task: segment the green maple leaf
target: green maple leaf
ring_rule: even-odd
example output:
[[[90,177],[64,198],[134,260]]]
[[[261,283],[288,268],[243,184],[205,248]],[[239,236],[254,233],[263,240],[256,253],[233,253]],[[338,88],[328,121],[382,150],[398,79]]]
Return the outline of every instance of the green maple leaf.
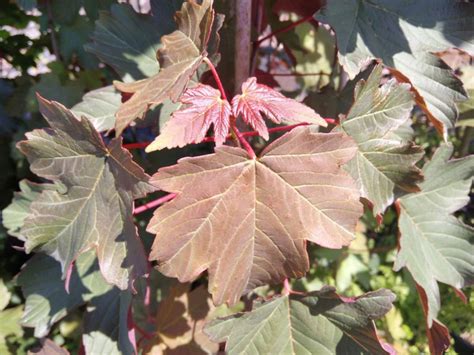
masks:
[[[30,214],[25,220],[19,233],[25,241],[26,251],[41,251],[50,255],[61,262],[64,276],[68,267],[80,254],[89,249],[96,249],[101,270],[106,280],[126,290],[135,278],[146,273],[146,257],[141,243],[138,238],[132,215],[134,199],[144,196],[155,189],[148,181],[149,177],[141,168],[132,161],[130,153],[121,147],[121,138],[115,138],[106,146],[92,124],[86,118],[78,119],[67,109],[59,103],[49,101],[39,97],[40,110],[51,128],[42,130],[36,130],[26,134],[27,140],[20,142],[17,147],[28,157],[31,170],[39,176],[52,181],[56,184],[56,190],[45,190],[31,203]]]
[[[378,65],[366,81],[362,80],[355,87],[355,102],[341,123],[342,129],[358,143],[358,151],[355,158],[347,164],[347,169],[358,183],[362,196],[368,199],[372,203],[375,214],[382,214],[389,205],[393,203],[396,194],[405,191],[412,192],[418,190],[417,183],[422,177],[418,168],[414,165],[423,155],[423,149],[399,137],[396,131],[409,121],[414,101],[407,84],[398,84],[393,79],[378,88],[382,77],[382,66]]]
[[[332,26],[336,33],[340,62],[352,79],[368,61],[374,58],[380,58],[400,80],[411,82],[417,92],[417,103],[424,109],[440,133],[447,138],[447,129],[453,127],[457,116],[456,101],[461,101],[467,98],[461,82],[444,62],[433,53],[453,47],[457,47],[471,53],[474,52],[472,18],[474,14],[474,8],[471,4],[446,0],[412,1],[362,0],[334,0],[329,2],[315,18]]]
[[[378,339],[373,321],[382,317],[390,310],[395,297],[390,291],[383,289],[351,299],[347,299],[337,295],[333,287],[325,286],[319,291],[301,295],[287,295],[276,297],[269,301],[255,303],[252,311],[247,313],[238,313],[222,319],[218,319],[210,323],[205,329],[214,341],[221,342],[226,341],[226,353],[233,354],[385,354],[390,352],[389,347]]]
[[[444,145],[436,151],[431,161],[426,164],[423,169],[425,180],[420,186],[420,192],[407,195],[399,199],[399,209],[400,247],[394,267],[397,270],[406,266],[415,280],[426,292],[428,303],[428,323],[430,327],[440,308],[440,296],[437,281],[447,284],[459,289],[474,282],[474,249],[472,245],[474,241],[474,229],[464,224],[451,214],[465,206],[469,201],[469,193],[474,173],[474,155],[456,160],[448,160],[452,154],[453,150],[452,146]]]

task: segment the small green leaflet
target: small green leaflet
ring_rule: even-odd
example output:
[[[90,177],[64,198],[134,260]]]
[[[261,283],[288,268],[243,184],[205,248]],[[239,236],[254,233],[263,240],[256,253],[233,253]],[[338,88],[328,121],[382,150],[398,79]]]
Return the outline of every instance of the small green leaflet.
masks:
[[[231,355],[236,354],[368,354],[381,354],[394,353],[390,346],[383,344],[377,336],[374,321],[384,316],[391,308],[395,297],[390,291],[383,289],[365,294],[359,297],[349,299],[339,296],[332,287],[325,286],[321,290],[302,295],[293,294],[276,297],[269,301],[254,303],[252,312],[235,314],[212,322],[204,329],[216,343],[226,341],[226,353]]]
[[[423,171],[426,180],[420,184],[421,192],[407,195],[399,199],[399,209],[400,247],[394,266],[396,271],[406,266],[415,280],[425,291],[428,299],[428,323],[430,327],[440,308],[440,296],[437,281],[450,285],[459,289],[474,283],[474,249],[472,245],[474,241],[474,229],[464,224],[451,214],[465,206],[469,201],[469,193],[474,173],[474,155],[456,160],[449,160],[453,151],[453,147],[449,145],[443,145],[435,153],[431,161],[425,164]]]
[[[393,78],[379,88],[379,84],[382,78],[382,66],[378,65],[374,69],[368,79],[359,81],[355,89],[355,101],[346,117],[341,123],[342,129],[358,143],[358,152],[355,158],[348,163],[347,168],[350,173],[358,183],[362,196],[368,199],[373,205],[374,214],[379,215],[394,201],[394,194],[404,191],[413,192],[418,190],[416,183],[422,179],[419,169],[414,165],[423,155],[423,149],[411,143],[405,142],[396,134],[397,130],[409,120],[414,101],[407,84],[398,84]]]
[[[352,0],[331,0],[315,18],[332,26],[336,34],[339,53],[339,60],[352,79],[368,61],[374,58],[380,58],[384,64],[392,68],[394,74],[401,80],[410,82],[417,91],[417,103],[425,110],[435,126],[445,139],[447,138],[447,129],[453,127],[457,116],[456,101],[461,101],[467,98],[461,82],[441,59],[432,53],[455,47],[462,49],[470,53],[474,52],[472,19],[474,15],[474,8],[471,4],[459,1],[443,0],[394,1],[384,0],[358,1]]]
[[[30,205],[30,213],[19,233],[25,241],[26,252],[41,251],[52,256],[61,263],[64,278],[66,270],[79,255],[88,249],[96,249],[100,267],[106,280],[122,289],[127,289],[136,277],[146,274],[147,268],[144,251],[133,223],[133,200],[144,196],[155,189],[149,182],[149,176],[136,164],[132,161],[130,153],[121,147],[121,138],[114,139],[106,146],[90,121],[85,118],[77,119],[73,113],[57,102],[51,102],[39,97],[40,110],[52,129],[36,130],[26,134],[27,140],[19,143],[18,147],[28,158],[31,170],[38,175],[54,182],[58,188],[54,191],[46,190]]]

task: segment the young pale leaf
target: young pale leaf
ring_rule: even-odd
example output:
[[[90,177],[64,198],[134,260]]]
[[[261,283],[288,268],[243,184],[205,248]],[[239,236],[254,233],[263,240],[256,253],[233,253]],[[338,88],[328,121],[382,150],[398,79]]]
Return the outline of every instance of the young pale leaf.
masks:
[[[121,147],[121,138],[114,139],[106,146],[90,122],[85,118],[79,120],[67,109],[59,103],[49,101],[39,97],[40,110],[52,129],[36,130],[26,134],[27,140],[19,143],[18,147],[28,158],[31,170],[38,175],[56,183],[57,191],[46,190],[30,205],[30,213],[19,233],[26,240],[25,245],[27,253],[34,249],[47,253],[62,263],[63,276],[70,264],[85,250],[96,248],[101,270],[106,280],[122,289],[128,288],[135,278],[146,273],[147,267],[143,247],[138,237],[133,221],[133,200],[144,196],[155,189],[149,182],[149,176],[136,164],[132,160],[130,153]]]
[[[192,281],[207,269],[209,273],[209,289],[216,304],[237,302],[242,293],[269,282],[280,282],[287,277],[301,277],[309,267],[306,240],[331,248],[341,248],[352,240],[356,223],[362,212],[358,191],[353,179],[340,167],[354,156],[356,149],[354,142],[342,133],[314,134],[309,127],[299,127],[269,145],[257,160],[249,160],[244,150],[225,146],[216,149],[215,154],[180,160],[177,165],[160,169],[151,180],[165,191],[178,193],[177,198],[156,210],[147,230],[157,235],[149,259],[158,261],[160,271],[169,277],[176,277],[182,282]]]
[[[229,129],[231,110],[230,105],[227,100],[223,100],[219,91],[207,85],[199,84],[199,85],[186,91],[180,98],[181,103],[188,106],[174,112],[159,136],[146,148],[147,152],[165,148],[182,147],[188,144],[202,142],[212,123],[213,127],[217,147],[221,145],[225,142]]]
[[[365,294],[359,297],[350,299],[339,296],[332,287],[326,286],[319,291],[309,293],[305,295],[289,295],[277,297],[269,301],[255,303],[252,311],[247,313],[241,313],[211,322],[205,329],[214,341],[219,342],[226,341],[226,353],[231,354],[383,354],[392,353],[391,347],[381,342],[377,337],[374,320],[381,318],[391,309],[395,297],[390,291],[383,289]]]
[[[232,106],[235,117],[242,113],[242,118],[258,132],[264,139],[268,140],[269,136],[268,130],[262,115],[262,113],[269,119],[276,123],[286,122],[291,123],[300,123],[304,122],[317,124],[323,126],[327,126],[326,121],[319,116],[313,109],[293,99],[287,98],[280,93],[265,85],[258,84],[255,77],[251,77],[242,84],[242,94],[234,97],[232,101]]]
[[[214,12],[212,8],[212,0],[204,0],[201,5],[193,0],[188,0],[176,14],[178,29],[172,33],[161,38],[162,46],[158,51],[158,57],[161,68],[158,74],[146,79],[131,83],[114,82],[116,88],[124,93],[133,94],[131,98],[122,105],[116,115],[117,119],[115,128],[118,136],[136,118],[143,118],[146,112],[150,106],[159,104],[169,98],[176,102],[186,88],[191,77],[198,68],[204,58],[207,54],[206,50],[214,18]]]
[[[71,111],[78,117],[84,116],[91,121],[97,131],[101,132],[113,129],[115,124],[115,114],[121,103],[121,95],[117,92],[113,86],[107,86],[89,92],[83,96],[82,101],[71,108]]]
[[[423,171],[426,180],[420,184],[421,189],[419,193],[410,194],[399,199],[399,209],[400,247],[394,266],[396,270],[406,266],[419,286],[426,292],[428,325],[431,326],[440,309],[440,296],[437,281],[445,283],[459,289],[474,282],[474,249],[472,245],[474,238],[474,229],[464,224],[451,214],[466,205],[469,201],[469,193],[474,173],[474,156],[456,160],[449,160],[453,150],[452,146],[446,145],[440,147],[435,153],[431,161],[424,166]]]
[[[373,205],[374,214],[382,214],[385,210],[394,200],[394,192],[403,191],[413,192],[418,190],[417,182],[423,179],[420,170],[414,165],[423,155],[423,149],[405,141],[397,136],[396,131],[408,121],[414,102],[409,86],[405,84],[399,84],[392,80],[379,87],[382,76],[382,66],[378,64],[366,81],[360,80],[355,89],[355,101],[348,114],[341,124],[343,130],[357,142],[359,148],[356,157],[347,165],[347,169],[357,182],[362,196],[368,199]]]
[[[161,46],[160,37],[175,30],[169,26],[160,26],[161,23],[166,23],[173,18],[174,12],[168,12],[166,7],[162,8],[160,12],[153,16],[136,13],[129,4],[113,4],[109,11],[100,11],[100,18],[96,21],[91,43],[85,45],[86,50],[96,55],[100,60],[109,65],[123,78],[139,80],[157,74],[160,67],[156,59],[156,52]],[[169,32],[165,31],[167,27]]]
[[[458,47],[470,53],[474,52],[472,19],[474,15],[474,8],[471,4],[446,0],[412,1],[414,2],[377,0],[373,1],[331,0],[316,17],[320,21],[327,23],[336,31],[340,61],[351,78],[355,76],[368,60],[375,58],[381,58],[383,63],[392,68],[394,74],[404,81],[409,81],[417,91],[416,101],[426,112],[439,132],[446,138],[447,129],[453,127],[457,116],[456,102],[467,98],[461,82],[444,62],[431,52],[437,52],[453,47]]]

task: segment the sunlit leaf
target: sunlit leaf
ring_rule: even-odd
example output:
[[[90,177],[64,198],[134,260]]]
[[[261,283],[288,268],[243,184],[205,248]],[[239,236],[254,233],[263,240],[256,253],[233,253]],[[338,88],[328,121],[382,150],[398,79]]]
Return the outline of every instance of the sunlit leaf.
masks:
[[[147,152],[165,148],[182,147],[188,144],[201,142],[212,124],[216,143],[218,147],[225,142],[229,129],[231,111],[231,107],[227,100],[223,100],[219,91],[208,85],[199,84],[198,86],[187,90],[180,98],[180,102],[187,106],[179,110],[174,112],[171,118],[165,126],[158,137],[146,149]]]
[[[84,116],[91,121],[97,131],[101,132],[109,130],[113,128],[115,124],[115,114],[121,103],[121,96],[119,92],[117,92],[113,86],[107,86],[89,92],[83,96],[82,101],[71,108],[71,111],[78,117]]]
[[[374,214],[382,214],[389,205],[393,203],[396,193],[418,191],[417,182],[421,180],[422,176],[415,164],[423,155],[423,149],[409,142],[404,141],[395,134],[396,130],[409,120],[414,101],[407,84],[399,84],[392,79],[379,88],[382,75],[382,68],[379,64],[373,71],[366,81],[360,81],[355,89],[355,101],[346,117],[341,124],[343,130],[357,142],[359,150],[356,156],[347,166],[348,170],[358,183],[362,196],[372,202]]]
[[[380,58],[393,72],[399,79],[410,82],[417,91],[417,103],[425,110],[437,129],[446,139],[447,129],[453,127],[457,116],[456,101],[463,101],[467,97],[461,82],[441,59],[432,53],[454,47],[458,47],[470,53],[474,53],[472,18],[474,14],[474,7],[467,3],[444,0],[416,1],[394,1],[378,0],[372,1],[334,0],[329,2],[315,18],[332,26],[336,33],[340,62],[351,77],[355,76],[364,65],[372,58]]]
[[[216,304],[237,302],[242,293],[269,282],[279,282],[287,277],[301,277],[307,271],[309,264],[306,248],[306,240],[331,248],[339,248],[351,242],[356,223],[362,212],[357,189],[353,181],[340,167],[354,156],[356,148],[352,140],[342,133],[326,134],[313,133],[309,127],[299,127],[272,143],[257,160],[248,159],[245,150],[224,146],[216,149],[216,154],[183,159],[175,166],[160,169],[151,180],[165,191],[179,193],[174,200],[157,209],[148,227],[149,232],[156,234],[150,258],[158,261],[159,270],[168,276],[176,277],[182,282],[192,281],[207,269],[209,274],[209,289]]]
[[[390,291],[383,289],[350,299],[339,296],[332,287],[325,286],[321,290],[302,295],[290,295],[276,297],[269,301],[255,303],[251,312],[238,314],[214,321],[207,326],[205,330],[213,340],[219,342],[226,341],[226,353],[231,354],[383,354],[392,353],[391,348],[382,342],[377,336],[374,321],[382,317],[391,309],[395,296]]]
[[[266,85],[258,84],[255,77],[251,77],[242,84],[242,94],[235,96],[232,101],[233,112],[236,117],[241,114],[244,121],[253,127],[263,138],[268,140],[269,136],[267,127],[263,118],[262,113],[269,119],[276,123],[299,123],[303,122],[316,124],[327,127],[327,123],[311,108],[293,99],[288,98]]]
[[[212,8],[212,0],[204,0],[202,4],[191,1],[184,3],[181,10],[176,15],[178,30],[161,38],[162,45],[157,54],[161,69],[158,73],[150,78],[127,84],[119,82],[114,83],[117,89],[128,94],[133,94],[131,98],[122,105],[117,113],[116,131],[119,135],[129,124],[137,118],[143,118],[150,106],[160,104],[168,98],[176,102],[187,86],[191,77],[197,69],[206,55],[206,49],[215,14]]]

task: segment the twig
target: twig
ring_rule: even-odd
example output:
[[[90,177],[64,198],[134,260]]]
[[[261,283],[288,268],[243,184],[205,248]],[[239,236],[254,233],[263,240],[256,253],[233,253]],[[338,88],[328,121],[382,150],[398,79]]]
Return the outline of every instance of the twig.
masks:
[[[293,76],[297,77],[308,76],[331,76],[331,74],[326,73],[322,72],[316,73],[303,73],[295,72],[292,72],[288,73],[268,73],[269,75],[276,76]]]
[[[46,5],[48,20],[48,26],[50,30],[51,34],[51,43],[54,55],[56,56],[56,60],[60,61],[61,59],[56,37],[55,33],[54,24],[51,5],[50,0],[46,0]]]
[[[175,198],[177,194],[173,193],[169,194],[140,206],[134,209],[133,214],[136,215],[144,212],[150,209],[158,206]]]
[[[235,88],[240,88],[243,82],[247,79],[249,75],[251,55],[251,29],[252,0],[236,0],[235,11],[236,11],[235,44],[235,72],[234,76],[235,82]]]

